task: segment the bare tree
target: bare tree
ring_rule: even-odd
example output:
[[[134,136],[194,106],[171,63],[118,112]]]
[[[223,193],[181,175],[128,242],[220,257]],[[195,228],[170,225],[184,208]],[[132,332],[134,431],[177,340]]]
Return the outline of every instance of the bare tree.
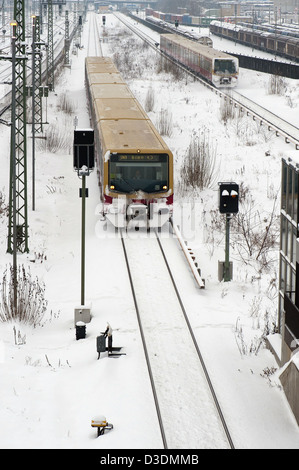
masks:
[[[279,237],[279,219],[276,213],[276,208],[277,198],[276,196],[271,213],[261,213],[257,208],[253,200],[248,198],[246,202],[240,204],[240,209],[233,221],[232,227],[234,233],[232,238],[233,244],[244,262],[248,264],[253,260],[258,261],[260,269],[267,269],[271,261],[270,252],[275,247]]]

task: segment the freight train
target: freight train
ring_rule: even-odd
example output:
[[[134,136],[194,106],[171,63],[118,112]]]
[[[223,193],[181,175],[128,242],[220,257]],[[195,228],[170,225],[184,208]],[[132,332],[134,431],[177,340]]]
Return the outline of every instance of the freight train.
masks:
[[[257,29],[229,23],[217,21],[213,21],[210,25],[210,32],[216,35],[233,40],[239,43],[277,55],[284,57],[295,62],[299,62],[299,38],[281,34],[277,31],[273,32],[262,31]]]
[[[87,57],[85,65],[85,81],[91,117],[95,138],[95,150],[103,210],[103,215],[117,228],[160,228],[171,218],[173,206],[173,154],[119,73],[111,58],[105,57]]]
[[[229,55],[225,53],[174,34],[162,34],[160,37],[160,50],[166,55],[183,65],[196,74],[202,77],[217,88],[227,87],[230,88],[236,86],[238,81],[239,65],[238,58]]]
[[[211,21],[218,19],[224,21],[230,21],[234,22],[239,21],[243,21],[245,22],[250,21],[250,18],[246,16],[218,16],[220,17],[212,16],[194,16],[187,14],[179,14],[167,13],[156,11],[151,8],[146,8],[145,12],[147,17],[151,16],[164,21],[168,23],[183,25],[187,26],[208,27]]]

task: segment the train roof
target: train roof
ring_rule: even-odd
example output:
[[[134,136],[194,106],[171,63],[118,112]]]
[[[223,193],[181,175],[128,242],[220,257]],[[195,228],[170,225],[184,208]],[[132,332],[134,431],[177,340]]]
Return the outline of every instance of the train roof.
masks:
[[[87,65],[92,64],[110,64],[114,65],[113,59],[111,57],[103,56],[104,57],[96,56],[87,56],[85,60]]]
[[[134,98],[134,96],[126,84],[118,83],[98,83],[90,85],[91,92],[94,99],[101,99],[105,98],[108,99],[115,98],[119,99],[126,98]]]
[[[90,73],[89,74],[89,83],[90,85],[95,84],[107,84],[116,83],[121,84],[119,83],[125,84],[125,83],[120,74],[114,73],[99,73],[94,71]]]
[[[162,34],[160,37],[176,43],[192,51],[197,53],[202,54],[213,59],[217,58],[222,59],[233,59],[237,60],[236,58],[224,52],[214,49],[210,47],[193,41],[184,37],[173,34]]]
[[[102,145],[105,150],[122,152],[137,152],[137,150],[146,151],[154,151],[159,153],[169,151],[168,147],[155,128],[150,120],[134,120],[125,119],[121,120],[102,120],[101,123]]]
[[[144,119],[148,119],[148,116],[135,98],[121,98],[123,99],[115,98],[103,98],[101,99],[96,99],[95,102],[96,117],[97,121],[106,119],[110,120],[115,119],[132,119],[137,120]]]
[[[104,152],[108,151],[125,152],[137,152],[138,149],[144,152],[171,153],[168,147],[140,104],[124,81],[115,66],[111,58],[86,57],[86,77],[89,88],[95,118],[100,134],[101,144]]]
[[[86,63],[86,67],[88,70],[90,74],[90,72],[99,73],[97,72],[104,73],[119,73],[117,68],[110,57],[94,57],[92,56],[85,59]]]

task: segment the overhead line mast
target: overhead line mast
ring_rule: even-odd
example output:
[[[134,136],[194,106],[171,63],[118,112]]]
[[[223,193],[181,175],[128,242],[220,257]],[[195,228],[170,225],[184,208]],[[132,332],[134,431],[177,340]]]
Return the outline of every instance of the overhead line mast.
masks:
[[[48,0],[48,86],[50,91],[54,91],[54,52],[53,31],[53,3],[56,4],[55,0]]]
[[[25,0],[14,0],[14,18],[16,25],[14,29],[15,33],[13,40],[15,44],[15,53],[13,59],[15,72],[13,78],[15,89],[15,102],[13,107],[12,118],[13,124],[11,128],[10,176],[9,199],[8,243],[7,252],[11,253],[18,251],[22,253],[29,251],[28,244],[28,222],[27,199],[27,147],[26,124],[26,72],[25,35]]]

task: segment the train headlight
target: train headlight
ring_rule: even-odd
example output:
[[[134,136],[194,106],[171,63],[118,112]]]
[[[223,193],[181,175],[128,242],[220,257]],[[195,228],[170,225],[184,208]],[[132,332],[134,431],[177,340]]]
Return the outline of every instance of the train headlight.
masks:
[[[113,190],[115,189],[115,186],[114,185],[110,185],[110,189]]]
[[[166,185],[165,184],[162,188],[163,190],[167,190],[168,189]]]

